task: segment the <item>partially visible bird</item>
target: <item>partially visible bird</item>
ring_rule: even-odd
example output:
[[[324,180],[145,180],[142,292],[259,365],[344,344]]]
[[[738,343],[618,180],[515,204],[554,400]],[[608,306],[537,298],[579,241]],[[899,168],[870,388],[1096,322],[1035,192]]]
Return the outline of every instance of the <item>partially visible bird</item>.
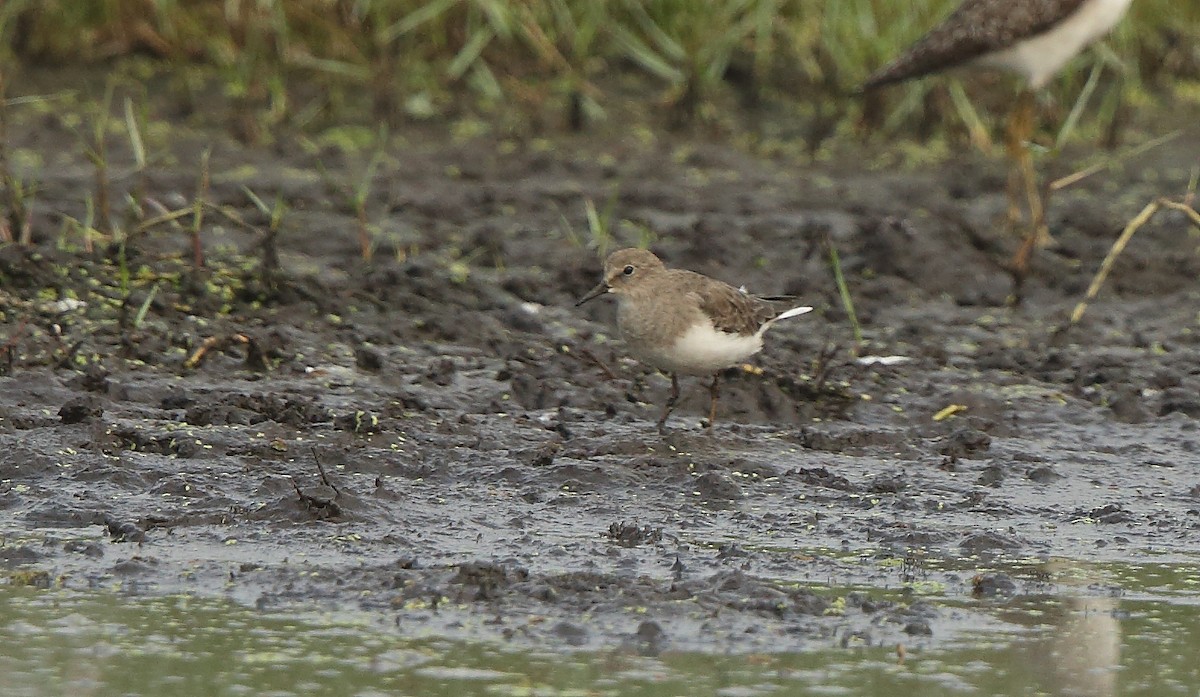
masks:
[[[1025,275],[1033,249],[1039,239],[1046,237],[1044,209],[1028,145],[1034,126],[1034,90],[1040,89],[1074,56],[1110,31],[1124,15],[1133,0],[964,0],[949,16],[899,56],[867,78],[862,89],[869,90],[948,69],[965,66],[1003,69],[1018,74],[1027,82],[1010,116],[1007,137],[1008,152],[1015,165],[1009,179],[1010,216],[1015,224],[1020,215],[1018,191],[1023,180],[1031,224],[1011,264],[1015,281],[1019,284]]]

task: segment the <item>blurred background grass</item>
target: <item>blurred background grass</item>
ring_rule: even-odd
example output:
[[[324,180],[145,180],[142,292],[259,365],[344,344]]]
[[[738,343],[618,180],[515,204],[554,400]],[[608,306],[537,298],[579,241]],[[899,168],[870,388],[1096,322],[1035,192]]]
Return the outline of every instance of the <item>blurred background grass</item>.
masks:
[[[683,0],[6,0],[0,8],[0,67],[11,86],[14,72],[102,62],[115,74],[155,80],[198,110],[214,95],[223,100],[232,130],[245,141],[260,141],[279,126],[314,127],[350,122],[397,124],[474,116],[485,128],[528,132],[628,125],[641,119],[664,125],[699,124],[720,131],[751,134],[759,144],[800,141],[813,153],[843,136],[923,140],[946,133],[966,139],[972,126],[985,129],[1003,114],[1012,89],[992,90],[941,78],[902,85],[863,100],[850,94],[869,72],[894,56],[952,8],[959,0],[726,0],[714,3]],[[1130,14],[1104,45],[1082,57],[1049,88],[1049,103],[1064,117],[1082,91],[1092,96],[1074,137],[1113,144],[1131,115],[1144,106],[1200,108],[1200,2],[1135,0]],[[1094,70],[1093,89],[1083,90]]]

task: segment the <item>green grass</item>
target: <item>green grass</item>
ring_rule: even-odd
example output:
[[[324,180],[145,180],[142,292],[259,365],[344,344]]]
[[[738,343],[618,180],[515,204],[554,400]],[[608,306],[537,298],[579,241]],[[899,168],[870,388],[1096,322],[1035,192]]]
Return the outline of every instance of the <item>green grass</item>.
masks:
[[[248,142],[263,138],[273,126],[290,120],[301,125],[321,112],[336,120],[341,106],[366,90],[378,120],[429,119],[476,111],[559,116],[576,129],[606,118],[632,80],[650,99],[649,112],[673,123],[737,121],[738,104],[769,102],[794,106],[795,118],[828,135],[861,134],[863,125],[894,135],[923,136],[938,128],[979,129],[957,91],[946,92],[945,80],[925,80],[889,89],[873,107],[847,95],[867,74],[904,48],[956,4],[957,0],[902,3],[887,0],[465,0],[111,0],[8,0],[0,11],[0,47],[24,64],[68,63],[148,53],[164,72],[209,71],[240,117],[230,126]],[[1146,103],[1151,95],[1196,102],[1200,87],[1200,3],[1171,0],[1139,0],[1105,46],[1077,60],[1081,69],[1065,71],[1049,91],[1068,111],[1090,76],[1088,65],[1102,59],[1116,67],[1091,88],[1090,108],[1072,121],[1096,138],[1121,116],[1122,105]],[[325,104],[297,104],[297,84],[319,87]],[[980,108],[993,121],[996,110]],[[968,86],[971,101],[981,97]]]

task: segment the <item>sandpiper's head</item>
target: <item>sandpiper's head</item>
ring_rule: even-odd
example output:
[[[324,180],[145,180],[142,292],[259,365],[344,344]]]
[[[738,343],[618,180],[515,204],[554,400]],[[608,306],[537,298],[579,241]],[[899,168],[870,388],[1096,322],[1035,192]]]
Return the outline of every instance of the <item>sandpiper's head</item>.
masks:
[[[603,280],[586,295],[577,302],[577,306],[606,293],[627,294],[634,292],[649,279],[665,270],[662,261],[650,251],[637,248],[627,248],[611,253],[605,262]]]

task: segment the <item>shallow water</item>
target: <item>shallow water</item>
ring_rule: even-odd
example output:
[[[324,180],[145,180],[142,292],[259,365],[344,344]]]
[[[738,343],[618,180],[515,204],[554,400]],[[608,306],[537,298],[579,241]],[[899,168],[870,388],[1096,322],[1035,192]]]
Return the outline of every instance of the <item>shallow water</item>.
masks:
[[[830,637],[827,648],[804,653],[714,655],[665,650],[657,655],[639,655],[634,646],[606,651],[563,653],[503,645],[414,638],[376,622],[379,615],[282,615],[251,610],[223,601],[188,597],[138,598],[117,594],[0,587],[0,693],[6,697],[71,694],[103,695],[722,695],[728,697],[765,694],[861,695],[1169,695],[1195,695],[1200,687],[1200,604],[1187,588],[1195,583],[1195,569],[1177,564],[1104,569],[1102,584],[1088,587],[1086,596],[1027,595],[993,602],[948,598],[945,602],[987,612],[997,620],[992,628],[968,630],[931,648],[862,645],[853,637]]]

